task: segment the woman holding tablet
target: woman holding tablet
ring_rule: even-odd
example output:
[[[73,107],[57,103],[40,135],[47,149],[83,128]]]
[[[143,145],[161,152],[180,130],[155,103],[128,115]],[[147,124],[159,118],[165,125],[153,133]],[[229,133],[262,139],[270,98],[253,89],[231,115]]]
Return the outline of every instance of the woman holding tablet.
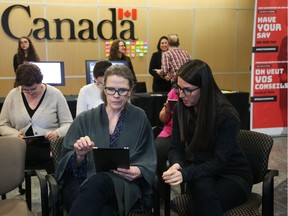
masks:
[[[128,102],[131,96],[134,78],[132,73],[129,68],[123,65],[112,65],[106,71],[104,75],[104,84],[102,94],[102,98],[104,102],[97,107],[82,113],[77,116],[68,131],[64,141],[61,153],[61,158],[55,176],[61,187],[60,189],[62,194],[64,205],[70,216],[79,215],[87,216],[96,214],[105,216],[127,215],[131,209],[141,202],[147,208],[151,207],[147,200],[151,201],[152,191],[152,187],[155,176],[156,168],[156,153],[153,134],[151,126],[144,111]],[[110,171],[96,172],[94,161],[93,147],[104,148],[121,148],[128,147],[130,152],[130,165],[129,169],[119,168]]]
[[[25,63],[20,65],[16,71],[16,78],[15,83],[17,87],[14,88],[10,91],[5,99],[0,116],[0,135],[5,136],[15,136],[21,138],[28,136],[44,136],[47,141],[53,141],[60,137],[64,136],[73,120],[66,100],[63,95],[59,90],[52,86],[42,83],[43,77],[39,68],[35,65],[31,63]],[[37,159],[44,163],[39,152],[35,151],[31,157],[35,158],[35,161],[27,160],[26,167],[37,165]],[[28,147],[27,152],[27,159],[30,159],[30,151]],[[47,163],[53,163],[48,154]]]

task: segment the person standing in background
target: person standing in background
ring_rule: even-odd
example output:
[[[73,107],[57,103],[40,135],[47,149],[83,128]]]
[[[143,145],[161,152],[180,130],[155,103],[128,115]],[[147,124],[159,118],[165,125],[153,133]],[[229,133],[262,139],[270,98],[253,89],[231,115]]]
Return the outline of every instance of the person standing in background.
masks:
[[[156,71],[162,78],[171,82],[171,83],[175,82],[176,77],[179,69],[182,65],[191,60],[191,57],[188,52],[180,49],[179,46],[180,45],[179,38],[177,34],[169,34],[168,37],[169,49],[168,51],[163,53],[162,58],[162,65],[161,70],[156,70]]]
[[[152,86],[153,92],[169,92],[171,88],[171,82],[162,78],[156,71],[156,69],[161,69],[162,53],[166,52],[167,51],[169,47],[168,42],[168,37],[164,36],[162,36],[159,40],[157,45],[157,49],[158,51],[153,53],[151,58],[149,68],[149,72],[153,77],[153,84]]]
[[[104,74],[107,68],[113,64],[109,61],[98,61],[100,62],[96,62],[96,64],[93,69],[94,83],[91,83],[82,87],[78,95],[77,102],[77,106],[76,115],[80,114],[81,112],[89,110],[89,109],[97,107],[100,104],[104,102],[101,98],[101,92],[103,87],[104,81]]]
[[[137,82],[137,80],[130,57],[129,57],[125,55],[126,49],[126,45],[124,41],[125,40],[120,39],[115,39],[111,45],[110,50],[110,55],[108,59],[108,60],[113,61],[124,61],[126,62],[126,66],[130,69],[132,73],[134,78],[133,82],[136,84]]]
[[[27,37],[23,36],[24,37],[20,37],[18,41],[18,50],[16,54],[14,55],[13,62],[14,71],[16,74],[16,71],[19,65],[23,64],[23,63],[32,61],[33,62],[37,62],[41,60],[36,52],[31,40]]]

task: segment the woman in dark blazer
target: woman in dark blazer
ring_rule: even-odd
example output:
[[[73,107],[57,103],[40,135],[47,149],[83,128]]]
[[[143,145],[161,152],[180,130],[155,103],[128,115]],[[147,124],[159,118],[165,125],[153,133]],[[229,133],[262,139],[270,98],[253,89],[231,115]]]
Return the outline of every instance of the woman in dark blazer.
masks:
[[[155,70],[156,69],[161,69],[161,63],[162,53],[168,50],[169,46],[168,43],[168,39],[166,36],[162,36],[159,40],[157,45],[157,49],[158,51],[153,53],[151,58],[149,68],[149,72],[153,77],[153,84],[152,86],[153,92],[169,92],[171,88],[171,83],[168,81],[159,76]]]

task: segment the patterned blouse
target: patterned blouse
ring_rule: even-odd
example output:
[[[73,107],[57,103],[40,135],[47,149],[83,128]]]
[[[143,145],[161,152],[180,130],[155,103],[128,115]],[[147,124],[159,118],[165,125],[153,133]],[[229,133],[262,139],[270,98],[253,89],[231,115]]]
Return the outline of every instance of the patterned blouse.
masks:
[[[81,165],[78,165],[77,160],[76,152],[74,152],[71,156],[65,170],[68,173],[73,174],[74,177],[81,183],[86,179],[87,175],[87,161],[85,156],[85,158],[82,162]],[[123,109],[120,114],[120,116],[118,120],[114,131],[112,135],[110,135],[110,145],[109,143],[110,148],[114,148],[117,147],[118,142],[121,132],[125,118],[125,109]]]

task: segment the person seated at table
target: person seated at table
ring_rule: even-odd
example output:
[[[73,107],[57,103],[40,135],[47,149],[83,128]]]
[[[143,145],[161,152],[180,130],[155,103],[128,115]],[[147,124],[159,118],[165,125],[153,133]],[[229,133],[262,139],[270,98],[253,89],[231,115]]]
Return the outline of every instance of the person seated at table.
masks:
[[[59,137],[64,137],[73,120],[66,100],[62,93],[56,88],[41,82],[43,81],[43,76],[38,66],[31,63],[25,63],[20,65],[16,71],[16,77],[15,81],[16,87],[11,90],[6,97],[0,115],[0,136],[13,136],[21,138],[25,138],[27,136],[44,136],[46,140],[50,142],[55,140]],[[27,144],[26,164],[26,168],[37,166],[41,163],[47,168],[47,171],[52,172],[53,168],[52,160],[48,154],[48,158],[40,154],[41,149],[30,148]],[[33,161],[29,160],[33,157]]]
[[[173,114],[173,128],[170,146],[169,155],[170,168],[162,174],[163,180],[170,185],[178,185],[185,181],[188,192],[192,195],[192,199],[188,206],[191,215],[212,216],[222,216],[225,211],[246,202],[248,195],[251,191],[253,179],[247,159],[237,141],[240,124],[238,113],[221,92],[214,79],[210,67],[204,62],[200,60],[191,60],[183,65],[179,70],[177,81],[179,97],[178,102],[175,106]]]
[[[156,146],[157,158],[157,174],[159,179],[162,179],[162,175],[165,170],[167,169],[167,165],[168,155],[171,139],[172,131],[172,122],[173,106],[176,99],[177,101],[178,99],[178,95],[176,92],[175,88],[172,88],[169,92],[167,96],[167,100],[164,104],[159,114],[159,118],[162,123],[164,124],[163,128],[159,134],[158,135],[155,141]],[[164,185],[163,181],[159,181],[159,185],[160,197],[164,199]],[[174,102],[169,102],[169,100],[173,100]]]
[[[126,50],[126,44],[124,40],[120,39],[115,39],[117,40],[114,40],[112,44],[111,43],[109,58],[107,58],[111,61],[122,61],[126,62],[126,66],[130,69],[133,75],[133,81],[135,85],[137,83],[137,79],[134,71],[131,59],[125,54]]]
[[[156,172],[156,153],[154,139],[151,126],[144,111],[128,102],[131,96],[134,78],[130,69],[123,65],[112,65],[106,71],[104,75],[104,88],[102,92],[102,98],[104,103],[95,108],[89,110],[80,114],[76,117],[68,131],[64,141],[59,164],[56,170],[55,176],[60,185],[60,189],[65,209],[69,212],[69,216],[80,215],[86,216],[95,214],[104,216],[115,215],[127,215],[131,208],[137,203],[145,204],[144,200],[148,201],[152,193],[152,186]],[[92,151],[93,147],[106,148],[118,148],[129,147],[130,153],[130,169],[118,168],[114,170],[103,172],[96,172],[94,162],[93,152]]]
[[[91,83],[82,87],[79,92],[77,100],[77,104],[76,115],[80,114],[82,112],[96,107],[103,102],[101,98],[101,91],[103,87],[104,75],[105,72],[108,67],[112,65],[113,64],[109,61],[98,61],[94,67],[93,71],[94,83]]]

